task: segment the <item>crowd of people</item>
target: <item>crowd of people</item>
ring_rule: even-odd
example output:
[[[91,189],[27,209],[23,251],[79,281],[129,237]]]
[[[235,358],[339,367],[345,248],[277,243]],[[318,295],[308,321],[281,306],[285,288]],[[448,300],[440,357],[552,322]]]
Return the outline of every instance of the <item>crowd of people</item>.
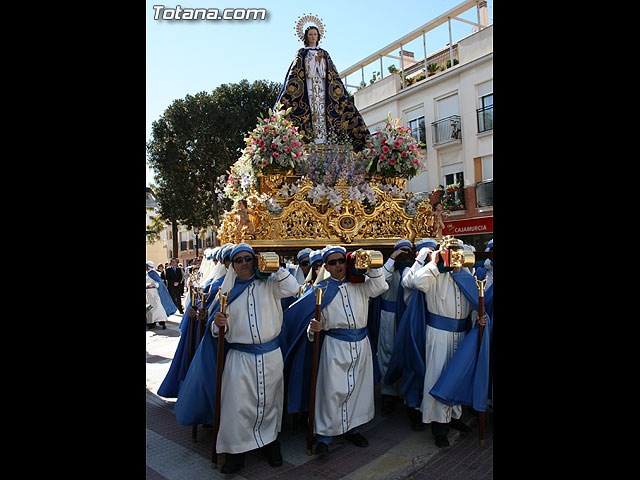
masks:
[[[202,261],[189,266],[190,273],[183,271],[174,258],[165,269],[154,270],[153,262],[147,262],[147,303],[165,314],[147,314],[147,321],[164,323],[172,308],[182,313],[181,336],[170,368],[157,394],[165,398],[176,398],[175,414],[180,425],[213,425],[218,339],[222,328],[225,332],[224,367],[222,371],[221,418],[216,446],[217,453],[226,453],[222,473],[235,473],[243,467],[245,452],[260,448],[273,468],[283,464],[278,437],[284,414],[295,414],[306,420],[309,413],[312,347],[316,334],[319,347],[313,428],[316,455],[327,455],[333,438],[340,435],[360,448],[368,447],[368,441],[359,429],[375,415],[374,384],[381,382],[382,414],[387,415],[404,403],[412,429],[423,430],[429,424],[438,447],[448,446],[448,428],[471,431],[461,420],[462,404],[483,412],[492,394],[488,351],[478,349],[481,342],[491,342],[493,260],[477,261],[473,268],[446,268],[437,240],[426,238],[413,243],[406,238],[397,242],[382,267],[358,271],[345,247],[329,245],[321,249],[302,248],[292,263],[282,262],[278,271],[269,275],[259,272],[256,252],[247,243],[229,244],[205,250]],[[483,315],[479,315],[477,280],[486,279]],[[316,292],[322,291],[320,315],[316,314]],[[227,295],[225,312],[221,307],[220,292]],[[485,330],[481,340],[476,332],[480,324]],[[187,292],[184,309],[180,300],[185,288]],[[474,250],[460,241],[460,247]],[[487,250],[493,251],[492,239]]]

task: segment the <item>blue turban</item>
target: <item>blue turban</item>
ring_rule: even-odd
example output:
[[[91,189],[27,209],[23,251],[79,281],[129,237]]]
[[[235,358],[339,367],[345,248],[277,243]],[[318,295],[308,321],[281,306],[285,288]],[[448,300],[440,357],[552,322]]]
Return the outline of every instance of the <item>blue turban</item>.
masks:
[[[421,240],[416,243],[416,250],[418,251],[422,248],[426,247],[430,247],[437,248],[438,243],[434,239],[426,238]]]
[[[413,246],[411,241],[407,239],[402,239],[395,244],[393,248],[396,250],[400,248],[405,246],[410,248]]]
[[[327,245],[322,251],[322,256],[323,262],[327,263],[326,262],[328,257],[329,256],[334,253],[341,253],[346,256],[346,250],[344,247]]]
[[[253,248],[249,245],[245,243],[240,243],[235,245],[235,247],[231,250],[231,254],[230,258],[233,260],[234,256],[238,253],[243,252],[248,252],[252,254],[253,255],[255,255]]]

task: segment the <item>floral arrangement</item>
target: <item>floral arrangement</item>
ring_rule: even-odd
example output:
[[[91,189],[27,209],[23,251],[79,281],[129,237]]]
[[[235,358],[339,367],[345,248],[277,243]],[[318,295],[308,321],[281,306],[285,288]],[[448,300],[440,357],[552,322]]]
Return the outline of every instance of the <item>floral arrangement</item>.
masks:
[[[337,212],[340,212],[343,198],[340,192],[335,188],[322,184],[318,184],[308,191],[307,196],[311,201],[315,205],[319,204],[326,200]],[[348,199],[362,203],[366,207],[370,207],[375,205],[377,201],[377,195],[367,182],[355,186],[349,186],[346,192]]]
[[[243,151],[243,157],[248,158],[255,170],[264,173],[279,169],[288,170],[298,168],[304,163],[305,157],[302,138],[291,121],[286,118],[292,109],[283,110],[279,102],[275,107],[275,111],[269,110],[269,117],[259,119],[258,125],[244,140],[247,145]]]
[[[425,200],[429,200],[430,192],[418,192],[406,199],[404,203],[404,208],[408,215],[415,215],[417,212],[417,208],[418,204]]]
[[[240,199],[245,198],[249,195],[252,186],[257,184],[257,180],[251,162],[250,157],[243,155],[230,167],[229,174],[225,181],[225,176],[219,177],[218,182],[225,182],[222,189],[224,196],[236,202]]]
[[[423,157],[416,140],[410,135],[411,129],[400,126],[400,118],[392,119],[390,113],[385,128],[372,136],[363,151],[363,157],[368,161],[367,170],[371,175],[378,173],[385,177],[394,177],[398,176],[409,180],[420,172],[423,167]]]
[[[451,184],[446,186],[445,192],[442,198],[441,202],[444,209],[453,211],[456,210],[461,210],[465,209],[464,200],[464,190],[461,186],[459,182],[455,184]]]
[[[367,160],[363,158],[361,154],[354,153],[351,144],[345,138],[340,138],[332,132],[328,132],[328,142],[320,148],[312,148],[305,163],[300,166],[300,174],[307,177],[315,184],[323,184],[332,188],[340,179],[344,179],[349,185],[359,185],[365,182]]]

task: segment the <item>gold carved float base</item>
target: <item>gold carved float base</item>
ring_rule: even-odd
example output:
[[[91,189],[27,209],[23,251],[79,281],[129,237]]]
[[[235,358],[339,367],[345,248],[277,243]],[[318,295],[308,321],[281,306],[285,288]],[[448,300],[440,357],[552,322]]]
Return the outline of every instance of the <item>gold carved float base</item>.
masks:
[[[377,195],[377,203],[372,207],[350,199],[347,191],[349,186],[342,180],[334,187],[342,197],[342,202],[334,207],[326,200],[316,206],[306,195],[314,186],[311,181],[306,181],[295,195],[285,199],[278,194],[284,183],[292,183],[301,178],[289,171],[260,176],[260,192],[276,199],[283,208],[278,215],[271,214],[255,190],[247,199],[249,208],[255,212],[250,217],[256,232],[252,235],[246,227],[238,230],[239,215],[231,211],[226,213],[218,235],[222,243],[235,243],[244,242],[256,247],[274,248],[281,247],[323,247],[329,244],[353,247],[378,247],[391,246],[404,237],[412,241],[427,237],[437,237],[431,205],[427,199],[417,205],[415,216],[407,213],[403,207],[407,194],[399,198],[393,197],[381,189],[383,183],[392,184],[404,189],[407,180],[399,178],[372,178],[368,183]]]

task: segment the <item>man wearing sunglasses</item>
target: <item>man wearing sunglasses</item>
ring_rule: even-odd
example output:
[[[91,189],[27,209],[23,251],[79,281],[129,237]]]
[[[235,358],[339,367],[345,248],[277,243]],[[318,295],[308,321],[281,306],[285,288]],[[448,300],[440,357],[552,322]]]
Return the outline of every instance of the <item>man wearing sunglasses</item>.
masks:
[[[298,291],[299,285],[289,271],[282,267],[275,273],[266,278],[259,278],[256,272],[257,260],[251,245],[239,242],[230,253],[231,265],[221,285],[221,293],[229,293],[225,315],[221,313],[219,297],[215,299],[210,310],[211,315],[207,326],[212,335],[205,335],[195,355],[175,406],[176,419],[183,425],[212,423],[213,412],[210,399],[215,398],[215,374],[217,366],[217,339],[220,327],[225,329],[225,342],[228,346],[222,377],[221,418],[216,447],[218,453],[225,453],[225,462],[220,473],[235,473],[244,466],[245,452],[260,448],[273,468],[283,464],[278,439],[283,411],[283,359],[278,338],[281,330],[283,317],[280,299],[294,295]]]
[[[311,268],[310,254],[314,251],[310,248],[306,248],[299,251],[297,255],[297,259],[298,263],[293,269],[292,273],[295,277],[299,285],[303,285],[308,274]]]
[[[352,283],[347,280],[346,250],[342,247],[328,245],[323,252],[324,269],[332,276],[316,285],[327,290],[322,303],[322,323],[311,319],[307,333],[311,341],[316,331],[325,330],[319,359],[316,389],[314,430],[318,443],[316,449],[316,454],[326,454],[333,436],[344,434],[345,438],[359,447],[368,447],[368,441],[359,431],[359,427],[372,419],[375,413],[374,400],[374,376],[373,353],[367,329],[369,299],[384,293],[388,288],[381,268],[367,270],[364,283]]]

